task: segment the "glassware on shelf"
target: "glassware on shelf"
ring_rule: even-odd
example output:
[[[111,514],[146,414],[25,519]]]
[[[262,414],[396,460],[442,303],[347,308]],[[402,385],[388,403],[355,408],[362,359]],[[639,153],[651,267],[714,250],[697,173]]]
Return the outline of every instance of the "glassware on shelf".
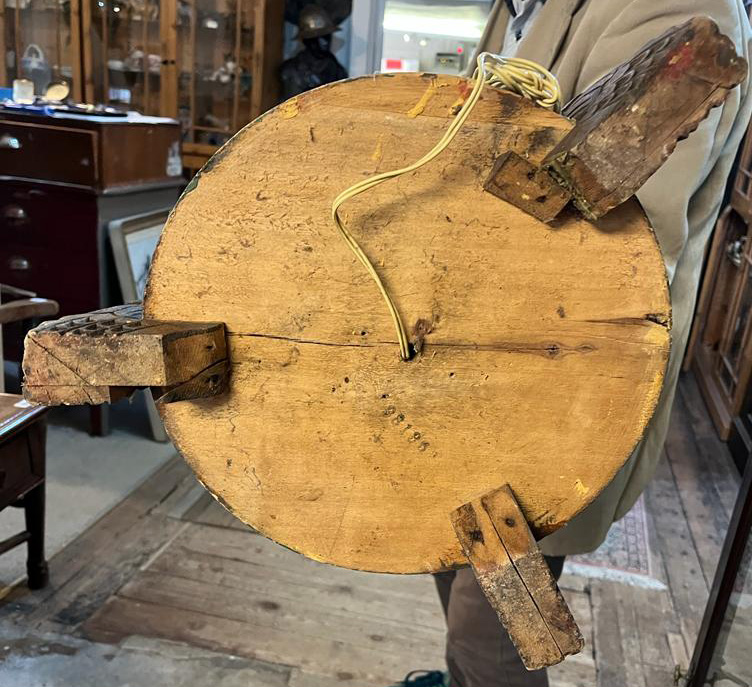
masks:
[[[78,31],[77,18],[71,17],[71,0],[1,0],[7,10],[0,15],[0,26],[5,38],[5,52],[0,57],[0,82],[9,84],[16,79],[28,79],[33,83],[35,96],[44,97],[48,87],[52,84],[65,82],[69,88],[73,88],[75,97],[80,95],[80,74],[78,58],[72,55],[72,42]]]

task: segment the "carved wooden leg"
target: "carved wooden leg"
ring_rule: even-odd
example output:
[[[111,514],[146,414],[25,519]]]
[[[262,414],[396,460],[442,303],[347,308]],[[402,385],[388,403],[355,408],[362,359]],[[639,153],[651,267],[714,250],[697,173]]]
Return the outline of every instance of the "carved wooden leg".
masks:
[[[537,545],[523,514],[509,486],[505,485],[457,508],[451,515],[455,531],[482,589],[510,636],[528,670],[536,670],[559,663],[567,656],[582,651],[584,642],[580,632]]]
[[[550,150],[542,161],[506,152],[497,160],[485,189],[547,223],[555,218],[571,198],[578,209],[590,220],[597,219],[632,196],[663,163],[679,141],[695,130],[712,108],[721,105],[734,87],[745,79],[748,67],[746,61],[736,54],[733,42],[708,17],[696,17],[682,25],[674,27],[648,44],[631,60],[619,66],[565,105],[561,113],[575,122],[572,130],[560,140],[550,142]]]

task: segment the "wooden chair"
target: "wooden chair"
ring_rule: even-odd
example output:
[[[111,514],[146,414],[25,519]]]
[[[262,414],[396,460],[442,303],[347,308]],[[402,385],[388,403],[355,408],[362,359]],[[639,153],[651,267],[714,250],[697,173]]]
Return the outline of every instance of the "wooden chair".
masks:
[[[0,283],[0,392],[4,392],[3,346],[2,325],[37,318],[49,317],[58,313],[59,307],[56,302],[48,299],[37,298],[35,293]]]
[[[27,565],[28,585],[32,590],[44,587],[48,581],[48,569],[44,554],[45,472],[46,407],[28,405],[20,395],[0,393],[0,511],[9,506],[25,508],[25,530],[0,542],[0,555],[25,542],[28,546]],[[1,341],[1,325],[22,320],[50,316],[58,312],[58,303],[46,299],[36,298],[34,294],[0,285],[0,295],[17,299],[0,305],[0,343]],[[0,347],[0,392],[3,387],[2,364],[2,350]]]

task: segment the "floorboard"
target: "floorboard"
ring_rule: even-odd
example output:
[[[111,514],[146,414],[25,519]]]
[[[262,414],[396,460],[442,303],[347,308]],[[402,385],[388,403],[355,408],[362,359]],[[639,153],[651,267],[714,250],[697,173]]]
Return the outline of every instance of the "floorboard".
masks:
[[[698,556],[706,587],[711,585],[723,543],[723,538],[728,526],[733,502],[726,503],[727,497],[717,490],[717,477],[708,478],[708,457],[700,452],[697,438],[682,394],[677,394],[666,449],[666,453],[693,544]],[[718,452],[713,458],[714,463],[722,462],[723,452]],[[716,464],[714,471],[717,476],[719,469]]]
[[[693,645],[697,636],[704,609],[708,596],[708,587],[702,572],[699,556],[692,537],[670,465],[666,459],[662,457],[654,478],[647,489],[649,507],[653,513],[657,537],[663,556],[668,582],[668,590],[674,611],[681,619],[681,627],[688,647]]]

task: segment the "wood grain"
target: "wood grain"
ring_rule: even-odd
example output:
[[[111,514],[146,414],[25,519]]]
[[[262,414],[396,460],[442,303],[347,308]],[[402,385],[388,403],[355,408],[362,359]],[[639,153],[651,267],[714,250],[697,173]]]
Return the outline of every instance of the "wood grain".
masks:
[[[481,588],[506,629],[527,670],[538,670],[559,663],[568,655],[579,653],[583,647],[583,638],[529,529],[511,490],[506,485],[457,508],[450,516],[454,529]]]
[[[514,495],[509,487],[506,485],[480,497],[481,504],[488,515],[514,567],[530,597],[539,611],[554,642],[563,657],[578,653],[583,649],[584,643],[583,637],[545,561],[525,520]]]
[[[226,390],[227,368],[225,333],[222,323],[166,322],[143,319],[141,305],[121,306],[45,322],[29,332],[26,338],[23,364],[24,378],[24,394],[27,400],[46,405],[77,405],[107,403],[129,395],[137,388],[153,387],[162,403],[219,394]]]
[[[233,373],[229,394],[221,399],[174,403],[161,410],[170,435],[200,479],[235,515],[271,538],[310,557],[352,568],[390,572],[438,571],[465,562],[447,515],[456,507],[508,481],[537,537],[556,530],[593,500],[626,459],[643,432],[660,392],[669,344],[669,303],[663,264],[656,241],[638,204],[630,201],[594,225],[567,211],[550,227],[482,190],[496,157],[505,151],[524,152],[536,137],[555,136],[571,126],[567,120],[508,93],[486,91],[469,122],[442,157],[417,172],[383,185],[343,206],[342,215],[383,278],[422,353],[410,362],[400,362],[393,326],[377,291],[330,223],[330,205],[335,194],[366,175],[412,162],[436,144],[468,91],[468,81],[454,77],[410,74],[369,77],[330,85],[287,102],[242,130],[190,185],[167,223],[153,265],[144,306],[150,319],[226,322]]]

